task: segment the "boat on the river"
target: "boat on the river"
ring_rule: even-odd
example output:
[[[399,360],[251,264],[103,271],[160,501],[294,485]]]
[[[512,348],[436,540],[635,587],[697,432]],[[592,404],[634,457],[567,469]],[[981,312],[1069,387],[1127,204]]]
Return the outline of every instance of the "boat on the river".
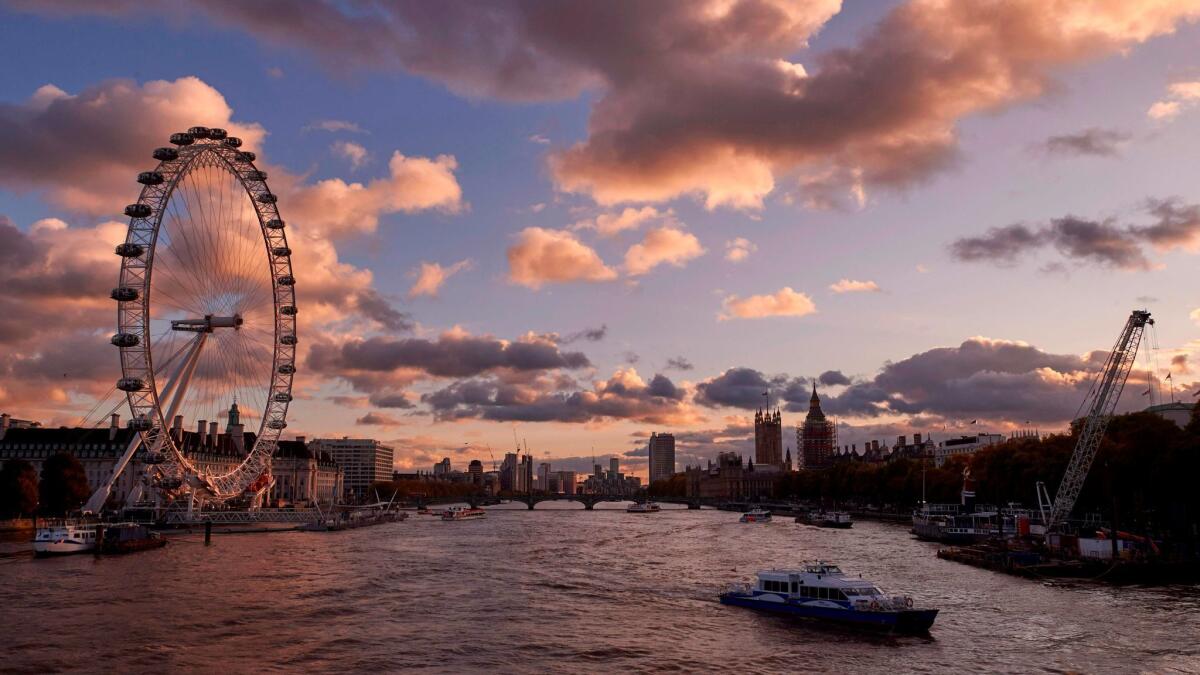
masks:
[[[103,527],[99,545],[101,554],[124,554],[164,547],[167,543],[166,539],[157,533],[151,531],[144,525],[136,523],[128,522],[109,525]]]
[[[151,532],[143,525],[131,522],[105,523],[93,520],[68,518],[43,521],[36,530],[33,547],[36,556],[42,557],[94,552],[105,554],[122,554],[166,546],[166,541],[156,533]]]
[[[662,509],[657,503],[649,501],[633,503],[626,509],[628,513],[654,513],[658,512]]]
[[[827,511],[813,511],[807,512],[796,517],[796,522],[825,528],[844,529],[848,529],[852,527],[853,523],[851,515],[847,512]]]
[[[442,521],[454,521],[469,520],[485,518],[487,514],[486,510],[472,507],[452,506],[442,512],[441,517]]]
[[[819,561],[805,564],[799,569],[776,569],[760,571],[754,584],[735,584],[719,595],[721,604],[740,606],[758,610],[903,633],[925,633],[930,629],[938,613],[937,609],[916,608],[912,598],[907,596],[888,596],[873,583],[857,577],[847,577],[835,564]]]
[[[48,519],[41,522],[36,529],[33,547],[36,556],[52,556],[91,552],[96,549],[97,522],[72,519]]]
[[[360,506],[336,506],[327,513],[323,514],[317,521],[303,525],[300,529],[307,531],[339,531],[407,520],[408,514],[393,507],[391,503],[380,502],[375,504]]]
[[[771,522],[771,512],[760,508],[755,508],[742,514],[739,520],[742,523],[756,523]]]

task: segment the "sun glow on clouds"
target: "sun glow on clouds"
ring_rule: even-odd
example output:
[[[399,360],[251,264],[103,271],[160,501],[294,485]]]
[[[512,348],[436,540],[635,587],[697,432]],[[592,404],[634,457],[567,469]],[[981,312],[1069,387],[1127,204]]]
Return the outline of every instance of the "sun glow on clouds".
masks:
[[[633,245],[626,253],[624,266],[628,274],[635,276],[644,275],[656,266],[666,263],[680,268],[689,261],[704,254],[705,250],[695,236],[675,228],[663,227],[648,232],[644,240],[640,243]]]
[[[718,314],[718,320],[723,321],[737,319],[754,319],[772,317],[801,317],[816,312],[816,306],[808,295],[794,290],[790,287],[785,287],[773,294],[755,295],[742,298],[735,295],[729,295],[723,301],[723,311]]]
[[[421,262],[419,267],[410,272],[410,276],[415,276],[416,280],[408,293],[409,298],[421,296],[436,297],[440,289],[450,277],[462,271],[472,269],[474,262],[470,259],[465,259],[444,267],[440,263]]]
[[[570,232],[529,226],[518,233],[518,242],[509,248],[507,254],[510,270],[509,279],[512,283],[536,290],[546,283],[556,282],[587,281],[591,282],[610,281],[617,278],[617,272],[606,265],[594,249],[581,242]]]
[[[877,283],[869,280],[863,281],[847,279],[844,278],[829,286],[829,290],[840,294],[845,293],[878,292],[881,290]]]

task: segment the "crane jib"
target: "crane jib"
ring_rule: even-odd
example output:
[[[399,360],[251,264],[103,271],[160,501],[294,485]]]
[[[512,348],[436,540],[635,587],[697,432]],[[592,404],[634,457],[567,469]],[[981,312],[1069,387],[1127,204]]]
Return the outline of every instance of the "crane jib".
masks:
[[[1054,500],[1047,526],[1047,532],[1068,518],[1082,489],[1088,472],[1133,366],[1145,326],[1153,323],[1149,311],[1133,310],[1114,347],[1110,353],[1093,389],[1089,394],[1091,404],[1079,432],[1076,445]]]

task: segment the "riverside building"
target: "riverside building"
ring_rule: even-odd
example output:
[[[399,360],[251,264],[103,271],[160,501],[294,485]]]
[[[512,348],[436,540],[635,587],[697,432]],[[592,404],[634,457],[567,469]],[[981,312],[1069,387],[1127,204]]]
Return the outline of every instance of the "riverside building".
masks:
[[[339,439],[316,439],[312,441],[312,449],[329,454],[343,471],[343,489],[346,496],[358,499],[366,498],[369,486],[374,482],[391,480],[393,473],[394,449],[373,439],[353,439],[345,437]]]
[[[675,437],[671,434],[652,433],[648,443],[649,483],[670,478],[675,472]]]

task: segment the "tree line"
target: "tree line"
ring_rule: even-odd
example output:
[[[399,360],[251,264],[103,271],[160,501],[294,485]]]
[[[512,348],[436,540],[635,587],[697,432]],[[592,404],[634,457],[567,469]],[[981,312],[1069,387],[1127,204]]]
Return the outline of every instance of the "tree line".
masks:
[[[8,459],[0,469],[0,518],[18,518],[36,515],[53,516],[62,516],[79,509],[90,496],[92,492],[83,466],[75,456],[62,451],[46,459],[43,463],[40,475],[31,463],[22,459]]]

